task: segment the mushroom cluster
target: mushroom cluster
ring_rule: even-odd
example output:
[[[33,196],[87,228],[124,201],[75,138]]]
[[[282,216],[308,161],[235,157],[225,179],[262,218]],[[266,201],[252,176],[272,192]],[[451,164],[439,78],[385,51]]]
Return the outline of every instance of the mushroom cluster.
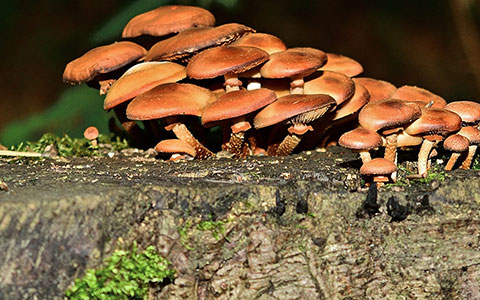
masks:
[[[479,140],[480,104],[472,101],[459,101],[448,104],[443,98],[419,87],[405,86],[398,88],[388,82],[357,76],[364,71],[362,65],[351,58],[307,47],[288,48],[280,38],[266,33],[258,33],[250,27],[236,23],[231,23],[215,26],[215,17],[208,11],[199,7],[172,5],[157,8],[130,19],[123,31],[121,41],[95,48],[66,65],[63,81],[72,84],[84,83],[100,89],[100,94],[105,94],[104,110],[113,110],[123,127],[139,147],[155,147],[156,151],[175,158],[207,159],[221,152],[236,157],[251,155],[289,155],[296,149],[310,149],[338,143],[342,146],[359,152],[363,162],[362,173],[368,176],[391,180],[394,175],[398,148],[421,146],[418,162],[419,174],[425,175],[434,146],[443,141],[444,148],[454,153],[446,168],[451,169],[462,152],[466,152],[462,168],[469,168]],[[384,158],[371,159],[369,150],[385,147]],[[212,142],[212,132],[222,134],[222,141]]]

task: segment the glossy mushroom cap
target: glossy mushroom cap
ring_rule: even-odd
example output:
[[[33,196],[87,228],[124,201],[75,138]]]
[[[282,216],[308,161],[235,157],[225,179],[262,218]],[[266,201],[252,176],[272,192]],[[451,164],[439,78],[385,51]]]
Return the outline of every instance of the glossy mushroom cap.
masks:
[[[306,76],[314,72],[326,63],[327,57],[323,51],[315,50],[320,52],[316,54],[311,51],[305,51],[305,49],[300,49],[292,48],[284,51],[275,53],[270,56],[270,60],[261,67],[260,71],[262,76],[266,78],[285,78],[297,76]]]
[[[83,134],[85,138],[89,140],[93,140],[99,137],[99,132],[97,128],[93,126],[91,126],[86,128]]]
[[[336,104],[335,100],[330,96],[322,94],[311,95],[295,94],[280,97],[274,102],[270,104],[259,112],[254,119],[254,124],[255,128],[261,128],[276,124],[286,120],[288,120],[292,123],[306,123],[314,120],[322,116],[325,112]]]
[[[269,54],[272,54],[278,52],[285,51],[287,48],[284,42],[279,38],[273,35],[264,33],[252,33],[244,36],[239,39],[231,44],[233,46],[246,46],[253,47],[261,49],[265,51]]]
[[[202,115],[202,124],[207,127],[214,126],[216,122],[235,118],[247,115],[262,108],[276,100],[276,96],[274,92],[264,88],[249,91],[247,90],[242,90],[229,92],[221,96],[215,101],[204,108]]]
[[[341,104],[352,97],[355,91],[355,84],[347,75],[340,73],[332,71],[325,71],[317,73],[320,76],[317,76],[313,79],[305,81],[304,88],[304,94],[326,94],[331,96],[336,100],[337,106]]]
[[[145,58],[146,61],[161,60],[187,60],[193,55],[204,49],[212,47],[228,45],[247,33],[254,32],[255,30],[242,24],[230,23],[215,27],[192,28],[181,32],[173,37],[166,39],[155,44],[148,52]]]
[[[160,84],[178,81],[186,77],[185,67],[176,63],[168,62],[143,62],[132,67],[119,78],[111,87],[104,100],[104,109],[108,110],[145,92]]]
[[[392,84],[386,81],[371,78],[363,77],[360,77],[351,79],[356,83],[360,84],[366,88],[370,95],[370,99],[369,102],[375,102],[380,100],[389,99],[391,98],[392,94],[396,91],[396,87]]]
[[[401,100],[393,99],[387,99],[374,102],[370,102],[363,107],[359,113],[358,120],[361,126],[374,131],[398,128],[410,123],[421,116],[421,110],[418,105]]]
[[[445,108],[458,114],[461,118],[464,123],[473,124],[480,122],[480,103],[475,102],[471,101],[453,101],[455,102],[448,103]]]
[[[457,131],[461,128],[461,118],[455,113],[445,109],[439,108],[423,108],[421,117],[416,120],[405,129],[406,132],[411,135],[420,135],[436,140],[440,140],[449,133]]]
[[[386,176],[386,177],[393,173],[397,170],[396,166],[392,161],[382,158],[374,158],[368,162],[364,163],[360,169],[360,173],[365,176]],[[384,181],[388,181],[388,178],[387,180]]]
[[[186,68],[187,75],[191,78],[198,79],[204,79],[213,78],[228,74],[237,74],[255,67],[266,61],[269,57],[268,53],[260,49],[252,47],[234,46],[226,46],[224,47],[217,47],[208,49],[192,57]]]
[[[63,74],[63,81],[70,84],[80,84],[91,80],[98,75],[108,73],[118,69],[142,58],[146,55],[146,50],[141,46],[129,41],[121,41],[108,45],[102,46],[92,49],[80,57],[67,64]]]
[[[374,149],[380,147],[383,143],[382,138],[377,132],[360,127],[356,128],[343,134],[337,142],[343,147],[354,150],[367,150]]]
[[[166,139],[168,140],[163,140],[158,143],[155,147],[155,150],[159,153],[183,154],[186,154],[192,157],[196,157],[196,152],[194,148],[190,145],[184,141],[177,139]]]
[[[427,105],[431,101],[433,101],[433,105],[430,107],[438,108],[442,108],[446,106],[446,101],[441,97],[425,89],[414,86],[409,86],[405,85],[397,89],[391,96],[391,98],[399,99],[408,101],[415,102],[421,105]]]
[[[328,71],[333,71],[341,73],[351,77],[357,76],[363,72],[363,68],[362,65],[353,59],[346,56],[341,55],[332,53],[327,53],[327,60],[326,64],[322,66],[319,70]]]
[[[332,120],[337,120],[351,115],[357,112],[364,106],[369,102],[370,95],[366,89],[362,85],[357,83],[355,86],[355,91],[352,97],[344,102],[340,105],[332,112],[333,116],[332,115]]]
[[[470,144],[479,144],[480,142],[480,130],[475,127],[471,126],[466,126],[468,127],[462,127],[458,133],[456,133],[465,137],[469,140]]]
[[[468,139],[465,137],[459,134],[453,134],[446,138],[443,142],[443,148],[446,150],[456,152],[463,152],[467,150],[470,144]]]
[[[130,38],[142,35],[163,36],[171,33],[175,33],[192,27],[196,27],[213,26],[215,23],[215,17],[208,11],[199,7],[174,5],[160,7],[136,16],[129,21],[123,30],[122,38]]]
[[[201,116],[204,107],[212,100],[213,94],[207,89],[192,84],[168,83],[158,86],[138,96],[129,103],[126,112],[127,117],[132,120],[144,120],[157,119],[170,116],[186,115]]]

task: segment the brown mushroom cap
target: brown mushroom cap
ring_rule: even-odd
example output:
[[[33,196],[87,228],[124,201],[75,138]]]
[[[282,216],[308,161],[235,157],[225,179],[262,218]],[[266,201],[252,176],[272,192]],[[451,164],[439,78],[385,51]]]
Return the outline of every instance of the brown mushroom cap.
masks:
[[[355,91],[353,96],[349,99],[344,102],[336,108],[334,112],[332,112],[333,116],[332,115],[332,120],[337,120],[353,114],[359,111],[362,107],[366,105],[369,101],[370,96],[367,90],[361,84],[355,83]]]
[[[346,56],[341,55],[332,53],[327,53],[327,60],[326,64],[321,67],[320,70],[325,70],[338,72],[346,75],[350,77],[356,76],[362,73],[363,69],[362,65],[353,59]]]
[[[190,78],[199,79],[215,78],[216,77],[228,74],[237,74],[255,67],[266,61],[269,57],[268,53],[258,48],[238,46],[226,46],[224,47],[217,47],[208,49],[194,56],[188,64],[186,70],[187,74]]]
[[[340,73],[332,71],[325,71],[317,73],[319,76],[313,79],[309,80],[307,79],[304,84],[304,94],[326,94],[332,96],[335,100],[338,105],[351,98],[355,91],[355,85],[353,81],[347,75]]]
[[[187,154],[191,156],[191,157],[195,157],[196,156],[196,152],[194,147],[184,141],[177,139],[166,139],[168,140],[163,140],[158,143],[155,147],[155,150],[160,153],[170,153]]]
[[[328,109],[335,105],[335,100],[330,96],[322,94],[305,95],[301,94],[293,94],[279,98],[274,102],[270,104],[259,112],[254,119],[254,124],[255,128],[261,128],[276,124],[286,120],[291,120],[291,123],[312,121],[321,116]],[[295,120],[296,116],[301,120]]]
[[[260,70],[262,76],[266,78],[284,78],[296,76],[306,76],[314,72],[327,62],[326,54],[319,50],[313,49],[322,52],[324,56],[316,54],[306,48],[292,48],[284,51],[275,53],[270,56],[270,60],[264,64]]]
[[[147,91],[158,85],[165,83],[178,81],[186,77],[185,68],[181,65],[170,62],[143,62],[145,63],[138,64],[126,71],[111,87],[104,100],[104,109],[107,110],[112,108],[123,102],[130,100],[138,95]]]
[[[86,128],[83,134],[85,138],[89,140],[93,140],[99,137],[99,133],[98,129],[94,126],[90,126]]]
[[[127,117],[132,120],[144,120],[157,119],[170,116],[185,115],[201,116],[203,108],[212,100],[213,95],[209,90],[192,84],[169,83],[158,86],[138,96],[129,103],[126,112]]]
[[[458,114],[461,118],[463,122],[468,123],[477,123],[480,119],[480,103],[475,102],[471,101],[453,101],[455,102],[448,103],[445,108]]]
[[[446,101],[441,97],[425,89],[419,87],[413,86],[409,86],[405,85],[397,89],[391,96],[391,98],[399,99],[418,103],[422,105],[426,105],[431,101],[433,101],[433,105],[430,107],[438,108],[442,108],[446,106]]]
[[[129,21],[123,30],[122,38],[130,38],[142,35],[163,36],[171,33],[175,33],[192,27],[196,27],[213,26],[215,23],[215,17],[208,11],[199,7],[175,5],[170,5],[157,8],[136,16]]]
[[[363,175],[368,176],[386,176],[391,174],[397,170],[396,166],[392,161],[382,158],[374,158],[368,162],[364,163],[360,169],[360,173]]]
[[[385,99],[374,102],[370,102],[363,107],[359,113],[358,120],[361,126],[374,131],[391,129],[403,126],[415,120],[421,116],[421,110],[418,105],[401,100],[393,99]]]
[[[279,38],[273,35],[264,33],[252,33],[244,36],[239,39],[231,44],[233,46],[244,46],[255,47],[263,50],[270,54],[283,51],[287,49],[285,43]]]
[[[185,60],[203,49],[218,46],[228,45],[242,36],[255,30],[242,24],[230,23],[215,27],[211,27],[193,28],[183,31],[172,37],[156,43],[148,52],[145,58],[146,61],[161,60]]]
[[[216,101],[212,102],[204,108],[202,115],[202,124],[207,127],[213,126],[215,122],[234,118],[246,115],[260,109],[276,100],[276,96],[274,92],[264,88],[249,91],[247,90],[242,90],[229,92],[219,97]]]
[[[421,117],[416,120],[404,129],[408,134],[413,135],[431,136],[436,140],[441,140],[446,135],[451,132],[458,131],[461,127],[461,118],[455,113],[445,109],[439,108],[423,108]]]
[[[463,152],[467,150],[470,144],[468,139],[465,137],[459,134],[453,134],[446,138],[443,142],[443,148],[446,150],[456,152]]]
[[[108,73],[116,70],[130,63],[138,60],[142,58],[146,55],[146,50],[141,46],[129,41],[120,41],[112,44],[98,47],[92,49],[80,57],[67,64],[63,74],[63,81],[70,84],[80,84],[91,80],[98,75]]]
[[[475,127],[471,126],[466,126],[468,127],[462,127],[458,133],[456,133],[465,137],[469,140],[470,144],[479,144],[480,142],[480,130]]]
[[[370,94],[370,98],[369,102],[375,102],[377,101],[391,98],[391,95],[396,91],[396,87],[392,84],[386,81],[371,78],[363,77],[359,77],[351,79],[356,83],[358,83],[364,86]]]
[[[356,128],[343,134],[337,142],[343,147],[354,150],[368,150],[377,148],[382,146],[383,142],[382,138],[377,132],[360,127]]]

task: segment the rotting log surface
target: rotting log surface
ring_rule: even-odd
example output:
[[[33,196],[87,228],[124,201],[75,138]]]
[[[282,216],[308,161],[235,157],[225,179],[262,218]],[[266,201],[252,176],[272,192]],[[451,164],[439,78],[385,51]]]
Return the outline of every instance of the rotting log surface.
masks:
[[[359,161],[355,155],[338,147],[324,153],[309,152],[282,158],[259,157],[242,160],[222,159],[173,163],[164,162],[139,154],[125,152],[112,158],[85,158],[8,161],[0,159],[0,179],[8,184],[9,190],[0,192],[0,299],[62,299],[65,289],[88,268],[96,266],[115,249],[136,241],[142,247],[154,244],[161,254],[170,260],[177,271],[176,280],[162,289],[150,291],[153,299],[480,299],[480,179],[478,171],[456,170],[443,181],[382,188],[379,192],[380,213],[370,216],[361,210],[368,191],[361,189],[358,174]],[[402,221],[393,221],[386,204],[392,195],[400,205],[408,207],[409,215]],[[215,233],[197,226],[200,222],[212,219],[222,221],[224,230]]]

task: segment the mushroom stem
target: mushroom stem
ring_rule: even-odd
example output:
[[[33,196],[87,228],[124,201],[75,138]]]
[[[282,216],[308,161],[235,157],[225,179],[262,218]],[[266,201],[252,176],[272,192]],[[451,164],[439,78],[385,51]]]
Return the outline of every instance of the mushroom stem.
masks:
[[[280,144],[277,149],[276,154],[276,156],[286,156],[292,153],[296,146],[300,143],[301,139],[301,137],[300,137],[295,134],[289,134]]]
[[[242,83],[235,74],[227,74],[225,75],[224,76],[225,82],[224,84],[226,93],[227,92],[240,90],[240,86],[242,86]]]
[[[369,161],[371,161],[371,156],[369,152],[370,151],[359,151],[359,154],[363,164],[364,164]]]
[[[395,163],[396,156],[397,150],[396,152],[397,146],[397,142],[398,134],[396,133],[395,133],[388,135],[386,138],[385,149],[384,158],[391,161]]]
[[[468,149],[468,153],[460,168],[463,169],[469,169],[473,160],[473,158],[477,149],[478,146],[476,145],[470,145]]]
[[[237,133],[231,133],[230,140],[222,146],[222,150],[226,151],[233,154],[236,157],[240,157],[242,153],[243,144],[244,140],[244,132],[239,132]]]
[[[431,150],[435,144],[435,142],[424,139],[424,140],[420,149],[418,157],[418,174],[422,176],[426,176],[428,171],[427,164],[429,155],[431,151]]]
[[[296,75],[291,78],[290,89],[290,93],[293,94],[304,94],[304,79],[303,75]]]
[[[453,168],[456,162],[461,154],[462,153],[454,152],[451,156],[446,165],[444,168],[445,171],[451,171]]]
[[[196,158],[201,159],[207,159],[215,154],[209,150],[198,141],[191,133],[186,126],[182,123],[175,123],[170,125],[166,126],[166,130],[172,130],[178,139],[182,140],[192,146],[195,150],[197,154]]]

